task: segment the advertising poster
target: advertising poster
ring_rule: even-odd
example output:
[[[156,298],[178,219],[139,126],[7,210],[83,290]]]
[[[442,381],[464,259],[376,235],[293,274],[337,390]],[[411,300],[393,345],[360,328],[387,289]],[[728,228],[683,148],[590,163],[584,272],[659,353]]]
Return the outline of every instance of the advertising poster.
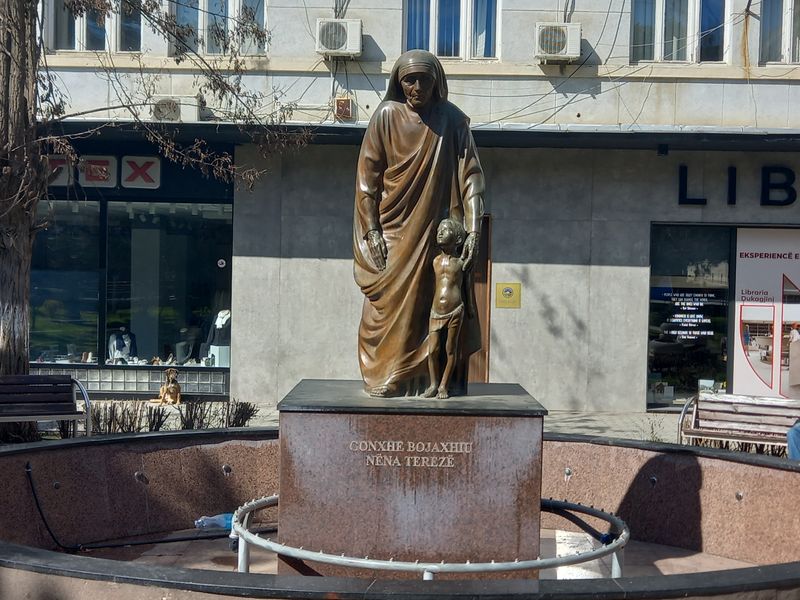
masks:
[[[736,339],[733,368],[733,393],[800,399],[800,287],[800,230],[754,229],[748,228],[737,231],[735,313]]]

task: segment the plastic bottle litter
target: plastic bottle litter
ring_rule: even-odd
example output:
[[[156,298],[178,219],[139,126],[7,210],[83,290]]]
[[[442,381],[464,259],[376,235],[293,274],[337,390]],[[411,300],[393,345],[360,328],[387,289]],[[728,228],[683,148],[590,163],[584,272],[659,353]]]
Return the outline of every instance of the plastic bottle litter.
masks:
[[[195,527],[199,529],[218,528],[230,529],[232,524],[233,513],[224,513],[212,516],[202,516],[194,522]]]

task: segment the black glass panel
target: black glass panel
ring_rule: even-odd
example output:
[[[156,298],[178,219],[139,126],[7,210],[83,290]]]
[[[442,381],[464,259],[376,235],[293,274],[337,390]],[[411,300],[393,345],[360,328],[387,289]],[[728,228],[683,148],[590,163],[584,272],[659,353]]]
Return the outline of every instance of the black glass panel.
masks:
[[[39,232],[34,243],[31,277],[31,309],[30,356],[32,361],[45,362],[96,362],[99,296],[99,205],[95,202],[64,201],[40,204],[40,214],[50,209],[47,229]]]
[[[653,225],[651,232],[651,262],[648,355],[648,403],[653,404],[669,404],[697,393],[701,380],[722,383],[727,380],[729,278],[731,231],[728,227],[702,227],[671,225]]]
[[[108,347],[107,361],[139,364],[157,357],[163,361],[171,356],[180,364],[199,364],[209,353],[206,345],[219,312],[230,308],[232,238],[232,209],[231,205],[109,202],[108,215],[107,335]],[[217,358],[215,366],[227,366]]]

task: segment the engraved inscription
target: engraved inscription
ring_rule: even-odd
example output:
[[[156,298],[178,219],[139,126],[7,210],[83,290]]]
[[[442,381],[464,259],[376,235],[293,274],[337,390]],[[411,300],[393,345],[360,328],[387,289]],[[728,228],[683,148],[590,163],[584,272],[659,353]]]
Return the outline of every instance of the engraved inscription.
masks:
[[[382,467],[441,468],[451,468],[457,466],[456,458],[472,453],[473,443],[462,441],[415,441],[393,440],[351,440],[348,446],[350,451],[364,454],[365,464],[369,466]]]

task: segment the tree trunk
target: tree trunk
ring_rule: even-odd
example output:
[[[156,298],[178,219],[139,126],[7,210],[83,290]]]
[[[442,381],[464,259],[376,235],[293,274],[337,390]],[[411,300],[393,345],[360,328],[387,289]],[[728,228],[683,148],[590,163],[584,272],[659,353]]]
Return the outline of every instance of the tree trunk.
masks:
[[[36,230],[36,209],[38,201],[46,193],[48,173],[39,142],[36,119],[37,81],[40,51],[36,20],[36,3],[29,0],[0,0],[0,375],[27,373],[29,360],[29,316],[30,274],[33,238]]]
[[[30,275],[33,236],[31,219],[21,210],[15,210],[0,221],[0,375],[29,373],[29,321]],[[15,234],[13,238],[4,234],[10,230]]]

